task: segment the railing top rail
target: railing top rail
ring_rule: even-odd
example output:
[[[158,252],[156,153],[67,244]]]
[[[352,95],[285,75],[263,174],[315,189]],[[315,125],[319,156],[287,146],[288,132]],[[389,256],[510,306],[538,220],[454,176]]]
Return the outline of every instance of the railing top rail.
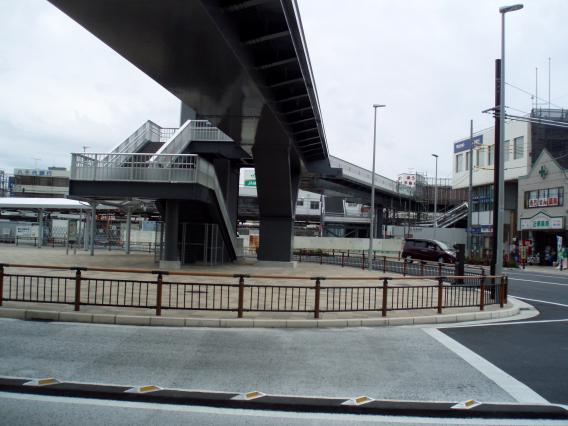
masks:
[[[207,272],[168,271],[145,269],[133,269],[93,267],[72,266],[50,265],[16,264],[0,263],[0,266],[14,268],[27,268],[42,269],[69,270],[87,272],[107,272],[124,273],[157,274],[177,276],[225,277],[226,278],[236,278],[241,277],[259,279],[276,279],[299,280],[310,280],[314,281],[318,279],[328,281],[332,280],[355,281],[366,281],[389,280],[396,281],[403,280],[412,281],[429,279],[434,280],[441,278],[451,278],[444,275],[440,276],[435,275],[431,276],[416,276],[396,277],[388,275],[366,276],[325,276],[327,277],[280,275],[237,273],[231,274],[227,273]],[[451,279],[474,279],[478,278],[493,279],[499,279],[506,276],[485,275],[471,276],[453,276],[452,274]]]
[[[129,152],[111,153],[113,152],[107,153],[98,153],[90,152],[88,153],[72,153],[72,155],[84,157],[91,159],[94,156],[98,156],[102,155],[104,156],[108,155],[117,156],[127,156],[150,157],[160,156],[168,157],[166,156],[175,157],[198,157],[198,154],[166,154],[144,153],[138,153],[134,152],[130,153]]]

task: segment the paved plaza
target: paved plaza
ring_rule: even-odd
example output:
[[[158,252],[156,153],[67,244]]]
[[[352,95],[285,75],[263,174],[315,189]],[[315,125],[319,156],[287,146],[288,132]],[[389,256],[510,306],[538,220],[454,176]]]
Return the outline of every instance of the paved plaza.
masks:
[[[260,305],[262,296],[268,301],[264,304],[274,303],[280,290],[288,292],[290,306],[301,306],[305,302],[309,312],[245,312],[244,319],[304,320],[313,319],[314,315],[308,308],[314,304],[314,291],[305,287],[314,287],[313,277],[327,277],[322,282],[322,303],[331,303],[330,298],[335,297],[337,302],[363,308],[371,308],[370,303],[379,304],[377,310],[353,312],[322,312],[322,318],[327,320],[338,319],[344,320],[377,319],[377,325],[387,325],[380,323],[380,289],[383,276],[396,278],[388,285],[401,287],[394,298],[389,295],[389,303],[393,306],[398,303],[408,303],[408,297],[416,299],[420,297],[435,305],[437,294],[435,289],[409,294],[409,287],[437,285],[437,280],[403,277],[398,274],[364,270],[359,268],[307,263],[298,263],[296,268],[289,267],[259,266],[252,258],[241,262],[212,267],[195,265],[184,266],[181,271],[209,275],[199,276],[164,275],[164,283],[194,283],[190,286],[164,285],[163,304],[179,307],[181,303],[203,297],[211,298],[205,306],[219,305],[223,302],[236,307],[238,295],[235,274],[262,275],[266,278],[245,278],[246,284],[256,284],[270,287],[256,292],[252,289],[246,293],[245,302]],[[82,302],[87,303],[102,292],[110,301],[115,298],[128,304],[156,305],[155,283],[157,278],[155,274],[133,272],[137,269],[157,270],[153,255],[146,253],[135,253],[128,255],[121,252],[100,250],[93,257],[84,251],[66,253],[66,249],[50,248],[16,247],[3,244],[0,248],[0,262],[10,264],[117,268],[132,270],[127,273],[87,271],[82,273]],[[40,300],[44,294],[60,294],[72,302],[74,295],[74,272],[69,270],[20,268],[8,267],[4,273],[20,273],[69,278],[61,281],[46,281],[40,278],[33,278],[31,287]],[[422,322],[456,321],[456,314],[470,314],[464,320],[480,319],[479,307],[445,308],[443,316],[438,315],[435,309],[396,310],[388,312],[388,318],[417,317],[430,318]],[[163,309],[162,316],[175,318],[230,319],[236,318],[236,311]],[[155,309],[81,305],[81,313],[137,316],[155,316]],[[69,312],[73,311],[73,305],[24,302],[5,302],[4,307]],[[223,284],[227,287],[218,287],[216,295],[200,284]],[[487,305],[483,316],[499,311],[498,305]],[[110,287],[109,280],[133,280],[135,284],[123,283]],[[352,292],[332,291],[337,286],[355,288]],[[375,294],[356,287],[376,287]],[[511,315],[511,306],[507,306],[501,313]],[[298,287],[297,291],[282,288],[278,286]],[[230,275],[225,277],[211,276],[217,273]],[[244,321],[240,321],[242,326],[253,326]],[[271,326],[283,326],[280,322]],[[4,294],[9,290],[5,284]],[[99,294],[94,293],[95,286]],[[339,323],[335,326],[348,325]]]

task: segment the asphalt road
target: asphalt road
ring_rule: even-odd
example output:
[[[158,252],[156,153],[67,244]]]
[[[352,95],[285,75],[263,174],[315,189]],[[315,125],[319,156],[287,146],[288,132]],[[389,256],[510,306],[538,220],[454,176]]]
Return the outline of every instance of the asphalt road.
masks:
[[[515,271],[508,271],[510,287],[509,292],[537,308],[541,314],[529,320],[500,325],[448,328],[441,331],[461,343],[532,389],[550,402],[555,403],[568,404],[568,360],[568,272],[562,274]]]
[[[458,401],[472,398],[483,401],[502,402],[520,401],[517,393],[509,391],[519,383],[530,400],[535,391],[550,402],[568,404],[568,305],[568,275],[511,272],[510,293],[527,299],[542,312],[539,316],[525,321],[445,328],[440,331],[417,327],[342,329],[187,329],[37,322],[0,319],[0,376],[42,377],[51,376],[66,380],[131,385],[155,384],[165,387],[243,392],[254,390],[277,394],[347,397],[365,395],[379,399]],[[15,424],[124,424],[157,422],[195,424],[361,424],[369,422],[405,423],[404,419],[344,417],[267,412],[262,414],[243,410],[208,409],[197,407],[169,407],[64,398],[34,397],[0,393],[1,423]],[[436,333],[450,337],[494,365],[485,372],[483,363],[477,366],[463,354],[433,337]],[[498,378],[500,369],[512,376],[508,385]],[[429,419],[405,419],[410,424],[431,424]],[[491,422],[497,424],[524,424],[520,422]],[[470,421],[462,424],[482,424]],[[445,423],[437,419],[434,424]]]

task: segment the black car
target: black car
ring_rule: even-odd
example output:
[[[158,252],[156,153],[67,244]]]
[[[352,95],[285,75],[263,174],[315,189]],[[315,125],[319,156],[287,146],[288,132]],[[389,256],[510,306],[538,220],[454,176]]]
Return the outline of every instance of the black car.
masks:
[[[444,263],[454,263],[456,260],[456,255],[454,250],[445,243],[437,240],[419,239],[406,239],[403,246],[402,257],[409,260],[416,259],[421,260],[434,261]]]

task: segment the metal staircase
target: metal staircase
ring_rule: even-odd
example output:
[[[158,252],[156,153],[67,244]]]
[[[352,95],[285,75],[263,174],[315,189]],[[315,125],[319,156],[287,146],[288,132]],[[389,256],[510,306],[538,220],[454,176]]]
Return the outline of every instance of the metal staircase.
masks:
[[[109,153],[72,153],[71,181],[124,182],[137,182],[183,184],[193,183],[201,185],[209,189],[215,194],[216,202],[222,223],[223,232],[227,237],[229,250],[235,258],[238,252],[235,225],[231,223],[229,212],[214,167],[210,162],[196,154],[182,154],[193,141],[207,141],[232,142],[232,139],[206,120],[189,120],[178,129],[164,129],[149,120],[128,138]],[[145,153],[148,144],[159,144],[159,150]],[[128,192],[126,184],[124,191]]]
[[[450,226],[467,217],[468,211],[468,204],[469,203],[465,202],[449,210],[438,216],[437,223],[438,228],[446,228]],[[431,220],[423,221],[416,224],[417,226],[430,227],[434,227],[434,219]]]

